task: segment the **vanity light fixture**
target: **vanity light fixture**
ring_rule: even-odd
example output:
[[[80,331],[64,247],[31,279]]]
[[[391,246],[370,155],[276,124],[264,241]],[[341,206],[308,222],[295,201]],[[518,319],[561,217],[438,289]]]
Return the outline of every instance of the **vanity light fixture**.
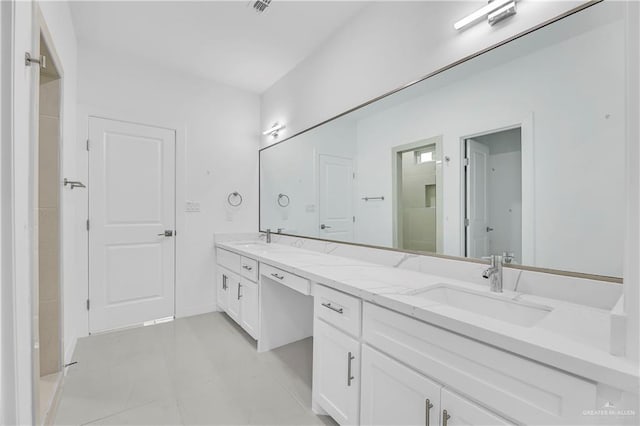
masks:
[[[453,27],[457,30],[459,30],[487,16],[488,23],[492,25],[516,14],[516,0],[493,0],[483,7],[456,22]]]
[[[269,6],[271,2],[271,0],[258,0],[256,1],[250,1],[249,4],[250,5],[255,9],[257,13],[261,13],[265,11]]]
[[[270,128],[271,129],[265,130],[262,134],[265,136],[270,135],[274,138],[277,138],[280,131],[286,128],[286,126],[277,122]]]

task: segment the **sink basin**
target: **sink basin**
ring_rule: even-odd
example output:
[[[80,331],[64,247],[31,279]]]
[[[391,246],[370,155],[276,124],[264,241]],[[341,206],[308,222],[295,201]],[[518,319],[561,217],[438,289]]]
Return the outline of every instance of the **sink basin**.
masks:
[[[447,285],[442,285],[413,293],[412,295],[462,310],[524,327],[530,327],[536,324],[552,311],[552,307],[510,300],[498,295],[481,293]]]

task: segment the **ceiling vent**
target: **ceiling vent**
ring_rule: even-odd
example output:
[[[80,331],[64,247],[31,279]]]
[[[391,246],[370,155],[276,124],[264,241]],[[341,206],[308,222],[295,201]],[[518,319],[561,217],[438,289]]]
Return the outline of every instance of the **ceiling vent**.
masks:
[[[259,13],[261,13],[265,11],[269,6],[271,2],[271,0],[256,0],[255,2],[251,2],[248,4],[251,4],[254,9]]]

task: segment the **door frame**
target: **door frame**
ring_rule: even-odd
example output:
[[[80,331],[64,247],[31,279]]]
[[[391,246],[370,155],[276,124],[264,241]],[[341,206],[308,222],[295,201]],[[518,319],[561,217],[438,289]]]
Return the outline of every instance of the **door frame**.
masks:
[[[153,119],[147,121],[147,117],[143,117],[138,114],[128,120],[112,117],[122,115],[122,113],[115,113],[96,108],[90,108],[77,114],[83,118],[79,120],[84,127],[78,134],[84,136],[84,140],[79,141],[85,152],[87,192],[86,217],[89,221],[90,213],[90,205],[91,183],[89,179],[89,172],[91,165],[89,161],[89,152],[86,147],[89,140],[89,122],[91,118],[101,119],[168,130],[174,132],[174,216],[175,220],[173,242],[174,240],[174,283],[173,318],[179,317],[177,310],[178,284],[181,271],[178,267],[178,260],[179,254],[185,252],[182,250],[184,243],[182,237],[186,219],[184,209],[177,208],[186,204],[185,184],[186,180],[186,153],[185,144],[186,126],[173,123],[167,125],[155,124],[157,120]],[[86,267],[86,299],[90,301],[90,266],[89,262],[90,250],[90,231],[87,231],[86,240],[86,256],[83,263]],[[86,336],[91,335],[90,328],[90,311],[88,308],[85,312],[86,317],[85,328],[82,334]],[[140,326],[140,324],[122,328],[123,329]],[[94,333],[98,334],[112,330]],[[182,175],[182,179],[177,178]]]
[[[440,254],[444,254],[443,214],[444,208],[443,204],[444,196],[444,174],[442,169],[443,153],[443,135],[432,136],[412,142],[392,147],[391,153],[392,173],[392,229],[393,247],[399,249],[403,242],[402,233],[399,231],[402,225],[402,209],[401,205],[402,187],[402,179],[399,179],[399,175],[402,171],[402,160],[401,155],[406,152],[415,150],[415,149],[435,144],[436,148],[436,184],[437,188],[436,209],[436,252]]]
[[[472,130],[458,137],[460,180],[459,192],[460,196],[460,222],[459,226],[460,234],[460,240],[459,244],[461,256],[466,256],[466,228],[465,224],[466,214],[466,170],[464,163],[466,156],[466,140],[511,129],[520,128],[521,132],[522,189],[522,256],[521,263],[525,265],[535,265],[535,156],[533,126],[534,115],[532,111],[526,116],[518,120],[496,120],[486,124],[482,129]]]
[[[63,160],[65,127],[63,124],[66,117],[64,107],[66,78],[62,61],[58,53],[54,42],[39,5],[35,4],[34,9],[34,44],[38,46],[38,56],[42,53],[40,37],[44,40],[50,55],[47,59],[48,63],[54,66],[59,75],[59,118],[58,141],[58,183],[60,187],[58,198],[58,262],[59,266],[58,275],[58,289],[59,293],[58,312],[59,345],[58,349],[60,362],[55,392],[57,392],[62,379],[62,375],[66,361],[65,354],[65,347],[66,337],[64,332],[65,317],[64,312],[65,254],[64,250],[65,242],[69,237],[64,221],[66,207],[64,201],[64,192],[66,188],[62,185],[64,166]],[[34,207],[39,207],[39,149],[40,145],[39,128],[39,109],[40,81],[39,72],[35,72],[33,91],[33,124],[34,162],[33,199]],[[38,214],[34,212],[34,228],[33,243],[38,251],[34,250],[33,271],[34,275],[32,295],[37,296],[39,292],[39,223]],[[39,403],[39,385],[40,359],[33,356],[33,378],[34,400]],[[34,297],[32,303],[34,314],[39,311],[39,297]],[[34,418],[45,423],[48,418],[38,419],[39,414],[34,407]],[[38,341],[42,340],[38,331]],[[34,328],[40,325],[33,323]],[[50,411],[44,413],[51,415]],[[39,71],[39,67],[34,68]]]

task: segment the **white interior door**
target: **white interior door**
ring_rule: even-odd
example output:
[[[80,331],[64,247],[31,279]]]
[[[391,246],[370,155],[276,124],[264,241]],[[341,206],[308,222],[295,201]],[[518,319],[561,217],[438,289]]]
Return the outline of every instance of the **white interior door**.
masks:
[[[489,255],[488,220],[487,189],[489,149],[487,146],[470,139],[466,141],[466,157],[468,161],[466,173],[466,209],[468,222],[466,232],[467,257],[477,258]]]
[[[175,252],[175,132],[168,129],[90,117],[89,122],[90,147],[89,152],[89,263],[90,331],[94,332],[118,328],[156,319],[174,316]]]
[[[354,221],[353,216],[353,159],[321,154],[319,160],[319,236],[334,240],[349,241],[353,240]]]

